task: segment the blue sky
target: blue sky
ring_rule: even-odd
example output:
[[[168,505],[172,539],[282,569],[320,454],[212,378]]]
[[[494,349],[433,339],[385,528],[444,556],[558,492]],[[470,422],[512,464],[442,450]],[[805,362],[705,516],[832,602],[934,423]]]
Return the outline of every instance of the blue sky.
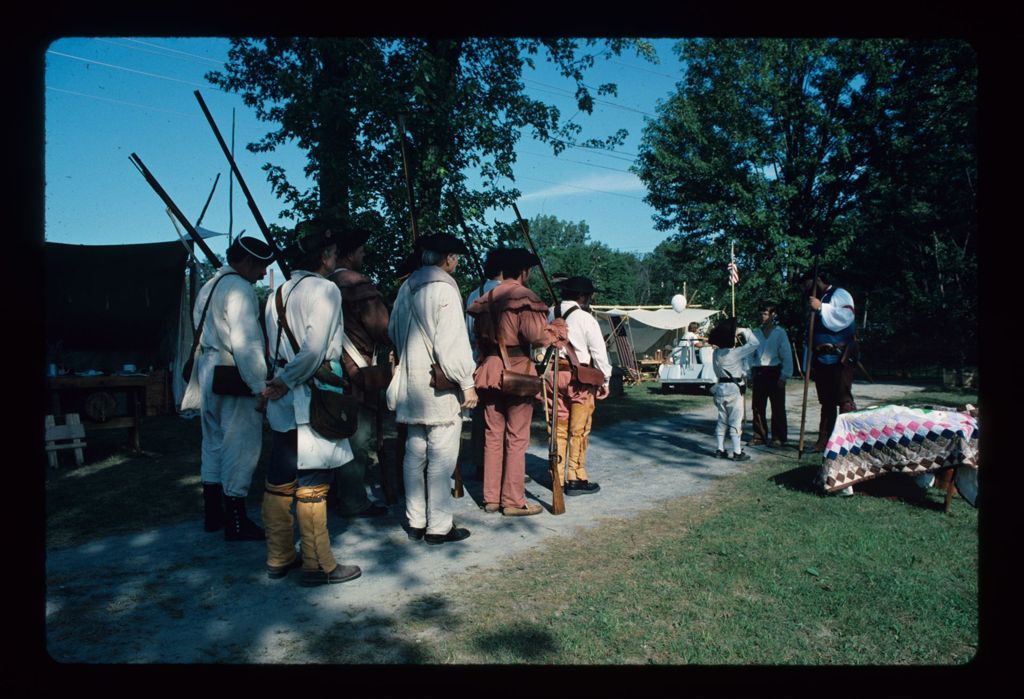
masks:
[[[252,154],[244,148],[270,130],[237,95],[216,90],[202,76],[223,66],[229,47],[229,39],[191,38],[106,37],[59,39],[50,45],[45,56],[45,240],[53,242],[80,244],[119,244],[175,240],[175,232],[162,203],[127,158],[135,151],[189,219],[195,221],[219,172],[220,181],[202,226],[227,233],[229,224],[228,166],[192,93],[199,88],[226,139],[230,139],[232,108],[235,112],[235,154],[242,173],[267,223],[278,222],[280,206],[260,168],[268,159],[285,168],[293,179],[300,179],[305,158],[297,148],[288,145],[271,154]],[[525,134],[517,147],[516,185],[522,193],[518,206],[526,218],[542,213],[589,224],[592,238],[620,250],[649,253],[667,234],[654,230],[642,183],[627,170],[634,162],[645,120],[654,115],[657,101],[666,98],[682,75],[680,64],[672,49],[674,39],[653,40],[661,62],[653,65],[632,54],[597,60],[586,84],[618,83],[619,95],[599,97],[592,115],[577,114],[570,82],[539,61],[538,70],[523,77],[529,95],[550,102],[583,127],[582,138],[603,137],[622,127],[630,132],[626,142],[611,153],[571,147],[555,158],[548,147]],[[259,233],[236,182],[234,191],[233,232]],[[226,237],[210,239],[211,248],[223,254]]]

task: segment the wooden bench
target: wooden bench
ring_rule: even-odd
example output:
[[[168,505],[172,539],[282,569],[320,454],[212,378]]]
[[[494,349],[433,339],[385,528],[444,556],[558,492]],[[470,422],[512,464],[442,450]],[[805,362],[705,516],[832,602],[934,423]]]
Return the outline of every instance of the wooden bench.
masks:
[[[73,449],[76,465],[82,465],[84,458],[83,449],[86,445],[85,440],[85,430],[77,413],[70,413],[65,416],[65,425],[57,425],[54,415],[45,415],[45,449],[50,468],[58,468],[58,451]]]

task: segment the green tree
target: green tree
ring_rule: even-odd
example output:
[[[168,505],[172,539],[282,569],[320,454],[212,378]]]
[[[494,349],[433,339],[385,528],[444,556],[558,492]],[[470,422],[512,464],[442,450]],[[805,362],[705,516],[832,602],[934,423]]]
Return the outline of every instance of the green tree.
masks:
[[[278,127],[249,148],[268,153],[287,140],[294,140],[309,154],[305,173],[313,185],[303,190],[289,180],[282,169],[269,163],[264,169],[284,205],[283,218],[301,218],[321,211],[371,229],[366,266],[371,276],[388,277],[402,257],[394,251],[410,249],[412,236],[396,123],[404,116],[419,226],[424,229],[453,229],[452,197],[458,200],[481,246],[495,242],[494,234],[480,228],[486,208],[507,206],[520,192],[501,184],[504,178],[512,179],[515,145],[525,128],[557,153],[579,138],[580,125],[563,119],[558,109],[524,94],[523,75],[541,55],[575,84],[578,110],[591,113],[594,94],[616,94],[611,83],[593,89],[584,84],[584,74],[597,57],[583,48],[614,56],[631,47],[644,57],[654,57],[651,45],[632,40],[477,38],[278,38],[233,40],[226,69],[207,76],[222,89],[240,92],[260,118]],[[620,144],[626,133],[619,131],[598,143]],[[470,171],[478,173],[484,184],[475,190],[467,179]]]
[[[790,280],[793,273],[809,268],[815,256],[857,300],[859,321],[870,293],[874,337],[885,354],[913,356],[920,364],[954,352],[970,357],[970,332],[959,349],[932,351],[948,327],[971,319],[974,306],[973,253],[975,157],[974,124],[976,71],[972,50],[962,42],[922,42],[891,40],[698,40],[681,42],[676,49],[687,68],[684,78],[644,132],[636,173],[647,183],[658,229],[673,231],[670,248],[662,251],[693,275],[704,264],[721,308],[728,289],[725,269],[733,241],[741,279],[736,291],[738,316],[750,322],[758,299],[771,298],[783,302],[783,322],[798,338],[804,334],[804,304]],[[653,275],[659,285],[678,280],[665,279],[663,271]],[[963,306],[954,312],[943,310],[954,299]]]

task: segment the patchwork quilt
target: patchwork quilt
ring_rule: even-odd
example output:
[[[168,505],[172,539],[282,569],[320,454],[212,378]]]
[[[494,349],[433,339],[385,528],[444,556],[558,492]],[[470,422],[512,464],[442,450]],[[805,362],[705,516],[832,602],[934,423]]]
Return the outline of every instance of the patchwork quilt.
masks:
[[[916,475],[949,467],[968,468],[978,471],[978,421],[971,414],[950,409],[933,409],[888,405],[839,415],[834,429],[826,445],[818,480],[826,493],[832,493],[860,482],[891,473]]]

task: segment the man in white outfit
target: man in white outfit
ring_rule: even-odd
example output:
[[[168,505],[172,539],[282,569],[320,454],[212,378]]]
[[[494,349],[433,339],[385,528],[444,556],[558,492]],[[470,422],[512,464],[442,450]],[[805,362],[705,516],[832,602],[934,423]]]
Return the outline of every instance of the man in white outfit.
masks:
[[[266,304],[266,324],[274,374],[264,390],[273,439],[262,512],[267,534],[267,576],[278,579],[300,564],[303,570],[301,583],[306,586],[341,583],[361,576],[359,566],[339,564],[334,557],[327,525],[327,499],[333,470],[354,458],[347,439],[327,439],[312,429],[310,423],[310,379],[326,362],[334,375],[341,376],[343,319],[341,291],[325,277],[337,268],[337,233],[319,219],[298,224],[291,253],[295,271]],[[291,505],[294,497],[300,532],[302,557],[295,555]],[[278,301],[284,308],[283,318],[279,318]]]
[[[387,394],[388,408],[396,411],[396,422],[408,425],[403,468],[409,538],[432,544],[459,541],[469,537],[470,531],[454,526],[450,482],[459,452],[462,424],[460,410],[471,409],[478,403],[473,378],[475,368],[464,318],[460,290],[451,275],[467,248],[460,240],[446,233],[419,237],[422,266],[411,274],[399,290],[389,322],[389,333],[399,359]],[[431,367],[435,363],[455,387],[445,390],[431,386]]]
[[[612,368],[608,359],[605,342],[599,324],[589,311],[596,290],[588,277],[573,276],[556,283],[561,291],[562,299],[559,310],[559,317],[564,318],[568,329],[568,346],[559,352],[556,435],[558,453],[562,456],[567,469],[558,468],[558,474],[566,495],[573,496],[597,493],[600,489],[599,484],[591,480],[585,467],[593,416],[597,400],[607,399]],[[599,383],[582,382],[573,360],[581,365],[599,369],[602,377]],[[555,319],[553,307],[548,316],[549,322]],[[575,357],[569,356],[570,348]]]
[[[209,532],[224,529],[224,539],[228,541],[263,540],[265,532],[246,516],[245,501],[261,451],[262,441],[262,391],[267,375],[263,334],[259,321],[259,305],[252,285],[263,277],[273,258],[270,246],[255,238],[242,236],[227,249],[227,262],[199,291],[193,312],[193,323],[200,335],[190,384],[181,408],[199,407],[201,415],[202,440],[201,457],[201,477],[204,499],[204,529]],[[214,370],[217,365],[233,365],[250,391],[250,395],[219,395],[213,391]]]
[[[749,358],[757,351],[759,341],[748,328],[741,329],[745,342],[744,346],[736,347],[736,318],[727,318],[718,322],[709,334],[709,342],[716,348],[713,352],[712,364],[718,382],[711,389],[718,415],[716,426],[717,457],[743,461],[749,460],[750,456],[741,450],[741,436],[744,413],[744,398],[740,387]],[[730,436],[732,449],[731,457],[724,450],[725,436]]]

